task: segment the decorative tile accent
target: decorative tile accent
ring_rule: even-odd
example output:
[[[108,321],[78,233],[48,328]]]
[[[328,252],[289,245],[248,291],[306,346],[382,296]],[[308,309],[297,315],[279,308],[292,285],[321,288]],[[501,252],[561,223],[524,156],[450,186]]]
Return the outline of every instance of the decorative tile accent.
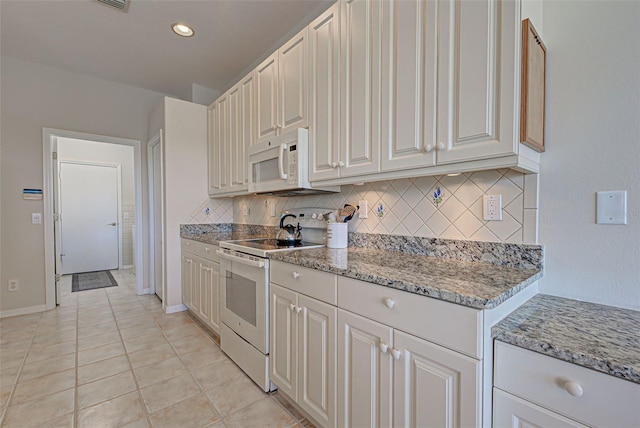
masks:
[[[184,221],[185,224],[204,224],[227,223],[233,223],[233,200],[230,198],[220,198],[218,199],[208,199],[202,202],[199,206],[194,208],[190,214],[189,218]]]
[[[369,206],[368,219],[360,219],[356,215],[349,225],[350,232],[397,235],[412,235],[428,237],[515,243],[536,243],[537,231],[528,231],[526,227],[537,227],[537,222],[531,221],[530,215],[525,222],[524,204],[537,205],[536,185],[538,178],[507,169],[500,169],[461,174],[457,176],[434,176],[342,186],[341,193],[306,196],[286,197],[253,196],[237,197],[233,199],[233,215],[225,212],[218,218],[214,206],[208,220],[202,212],[206,204],[194,211],[191,223],[229,222],[276,226],[279,216],[271,217],[269,207],[275,205],[277,214],[290,208],[309,207],[320,207],[335,210],[347,203],[355,205],[360,200],[367,200]],[[482,195],[502,193],[504,211],[502,221],[483,221]],[[434,194],[439,187],[441,200],[436,204],[434,200]],[[244,208],[249,208],[249,215],[242,216]],[[527,185],[532,182],[532,196]],[[216,220],[210,221],[213,215]]]

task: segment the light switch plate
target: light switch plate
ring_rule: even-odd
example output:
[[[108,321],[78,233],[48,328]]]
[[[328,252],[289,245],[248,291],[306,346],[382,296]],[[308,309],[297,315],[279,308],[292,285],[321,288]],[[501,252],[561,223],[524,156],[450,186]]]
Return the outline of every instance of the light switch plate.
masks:
[[[596,192],[597,197],[596,198],[597,205],[596,210],[597,213],[596,224],[616,224],[627,225],[627,191],[607,191],[605,192]]]
[[[32,221],[31,219],[32,224],[42,224],[42,214],[40,213],[32,213]]]
[[[368,202],[365,200],[361,200],[358,202],[359,210],[358,208],[358,213],[359,219],[367,219],[368,217]]]

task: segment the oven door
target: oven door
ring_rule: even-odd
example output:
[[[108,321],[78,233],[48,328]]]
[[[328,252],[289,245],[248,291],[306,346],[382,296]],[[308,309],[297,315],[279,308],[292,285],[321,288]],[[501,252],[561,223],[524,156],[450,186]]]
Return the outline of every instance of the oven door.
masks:
[[[269,287],[269,260],[229,250],[217,250],[220,257],[221,299],[221,319],[227,326],[263,353],[268,355],[268,315],[267,311]]]

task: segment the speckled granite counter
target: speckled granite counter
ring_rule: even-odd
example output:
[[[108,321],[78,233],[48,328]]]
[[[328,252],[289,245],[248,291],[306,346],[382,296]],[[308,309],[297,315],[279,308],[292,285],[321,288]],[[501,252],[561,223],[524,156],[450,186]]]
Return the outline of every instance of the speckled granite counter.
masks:
[[[640,384],[640,312],[540,294],[530,300],[494,327],[492,332],[495,339],[627,380]]]
[[[209,225],[181,225],[180,236],[183,238],[201,242],[213,245],[219,245],[219,241],[231,240],[250,239],[274,237],[277,232],[278,228],[270,226],[246,225],[218,224],[213,224]]]
[[[443,259],[422,255],[362,248],[351,248],[342,250],[321,248],[272,253],[269,258],[373,283],[478,309],[489,309],[495,307],[542,277],[541,269],[527,269],[483,263]]]

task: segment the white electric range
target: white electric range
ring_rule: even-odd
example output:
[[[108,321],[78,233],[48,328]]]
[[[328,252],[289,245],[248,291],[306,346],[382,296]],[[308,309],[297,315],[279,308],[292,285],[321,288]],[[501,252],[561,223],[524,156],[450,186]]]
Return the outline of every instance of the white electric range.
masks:
[[[275,238],[222,241],[218,252],[220,260],[221,341],[221,349],[265,391],[276,389],[269,378],[269,260],[267,256],[271,252],[324,247],[326,240],[326,223],[322,215],[332,210],[314,208],[300,208],[287,211],[286,214],[295,214],[296,218],[287,217],[284,224],[301,225],[303,241],[296,246],[278,246]]]

